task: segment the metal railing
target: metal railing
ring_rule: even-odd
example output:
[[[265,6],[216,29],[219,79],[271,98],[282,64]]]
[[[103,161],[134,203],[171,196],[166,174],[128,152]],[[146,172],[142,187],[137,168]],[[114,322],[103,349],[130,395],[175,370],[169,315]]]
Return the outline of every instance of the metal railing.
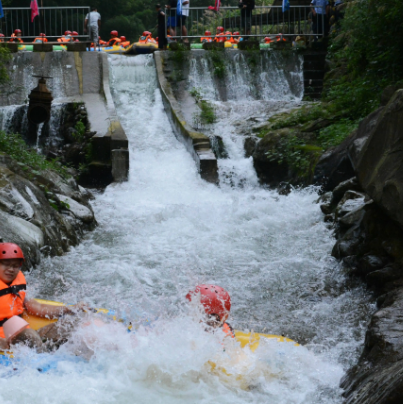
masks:
[[[185,18],[176,15],[176,8],[168,8],[165,9],[167,31],[169,36],[176,39],[191,38],[199,38],[203,37],[206,30],[210,30],[214,37],[217,26],[222,26],[225,31],[235,32],[239,31],[242,37],[262,37],[281,34],[284,37],[291,37],[299,35],[321,37],[327,34],[327,17],[325,13],[325,8],[323,13],[314,16],[310,6],[291,6],[289,10],[282,12],[282,6],[258,6],[248,14],[237,7],[221,7],[219,12],[208,10],[204,7],[193,7],[187,8],[183,7],[181,15],[188,14]]]
[[[48,39],[56,39],[61,37],[66,30],[75,31],[78,33],[78,37],[82,39],[87,39],[88,35],[84,33],[84,23],[85,17],[90,11],[90,6],[78,6],[74,7],[38,7],[39,15],[35,17],[31,24],[31,7],[3,7],[4,18],[0,19],[0,29],[7,39],[13,34],[15,29],[20,29],[22,32],[22,39],[27,40],[36,38],[41,33],[45,33]]]

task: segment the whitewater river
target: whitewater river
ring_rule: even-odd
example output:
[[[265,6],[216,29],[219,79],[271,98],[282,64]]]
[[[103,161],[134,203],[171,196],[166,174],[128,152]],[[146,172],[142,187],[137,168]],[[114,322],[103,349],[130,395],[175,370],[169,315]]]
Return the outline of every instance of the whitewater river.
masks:
[[[69,344],[60,349],[57,367],[44,373],[22,362],[17,372],[0,375],[0,403],[80,404],[111,403],[232,403],[321,404],[342,402],[338,385],[343,373],[357,358],[363,339],[370,306],[368,297],[362,289],[347,289],[342,271],[330,255],[334,240],[315,201],[318,197],[314,189],[306,189],[283,196],[259,186],[250,159],[244,159],[230,126],[225,132],[224,117],[217,124],[233,158],[219,163],[222,185],[218,187],[201,180],[190,155],[175,137],[164,111],[151,59],[115,57],[111,59],[113,94],[118,113],[130,143],[130,180],[122,184],[113,184],[95,198],[93,205],[99,226],[65,256],[45,260],[28,277],[32,295],[73,303],[83,300],[94,307],[106,307],[133,321],[137,333],[128,333],[124,324],[113,322],[104,326],[91,324],[76,333]],[[232,310],[229,322],[237,329],[285,335],[303,344],[263,342],[256,352],[240,351],[236,344],[227,344],[224,352],[220,336],[204,332],[193,307],[188,307],[184,295],[198,283],[215,283],[227,289],[232,296]],[[91,348],[94,354],[89,361],[73,356],[84,345]],[[238,174],[243,169],[242,187],[226,180],[231,170]],[[229,376],[220,371],[211,373],[210,359],[226,369]],[[236,114],[236,105],[232,104],[230,114]],[[34,355],[26,349],[19,354]],[[150,319],[153,326],[144,325]]]

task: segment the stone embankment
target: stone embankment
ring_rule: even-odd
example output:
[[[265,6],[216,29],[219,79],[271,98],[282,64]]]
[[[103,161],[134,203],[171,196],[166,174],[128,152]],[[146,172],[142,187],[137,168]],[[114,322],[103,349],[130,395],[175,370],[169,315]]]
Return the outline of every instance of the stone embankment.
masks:
[[[72,246],[77,245],[86,230],[90,230],[97,224],[89,201],[91,194],[83,188],[78,185],[72,177],[64,178],[55,172],[48,170],[39,172],[31,169],[27,166],[14,160],[4,153],[0,153],[0,239],[4,242],[15,242],[21,246],[26,257],[26,267],[30,267],[39,263],[41,252],[48,256],[61,255]]]
[[[366,334],[364,350],[356,366],[348,371],[341,384],[345,391],[345,402],[349,404],[370,404],[403,403],[403,226],[403,90],[397,90],[390,100],[362,121],[358,129],[349,136],[342,144],[326,153],[319,162],[316,168],[316,177],[323,179],[325,189],[329,190],[320,199],[321,207],[326,221],[334,223],[337,241],[331,254],[342,261],[349,275],[362,278],[377,297],[377,310],[372,317]]]

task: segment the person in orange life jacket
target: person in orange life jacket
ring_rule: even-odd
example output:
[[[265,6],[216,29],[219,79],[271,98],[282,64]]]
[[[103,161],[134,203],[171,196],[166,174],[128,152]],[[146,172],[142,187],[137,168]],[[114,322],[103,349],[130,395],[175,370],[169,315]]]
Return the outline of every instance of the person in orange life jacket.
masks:
[[[236,44],[240,42],[242,38],[240,38],[240,33],[236,31],[236,32],[233,33],[233,40],[235,44],[236,42]]]
[[[23,43],[23,41],[21,37],[22,33],[20,29],[15,29],[13,35],[12,33],[11,38],[9,42],[18,42]]]
[[[74,31],[73,30],[71,34],[72,38],[72,41],[75,42],[79,42],[79,39],[77,38],[78,36],[78,32]]]
[[[205,31],[205,36],[201,38],[201,42],[204,43],[208,43],[213,41],[213,39],[211,35],[211,31]]]
[[[22,342],[41,351],[42,346],[42,342],[41,338],[37,332],[29,328],[29,325],[21,318],[16,319],[13,317],[21,317],[24,311],[32,315],[45,318],[57,318],[67,314],[73,314],[79,310],[84,310],[84,305],[81,303],[77,305],[69,307],[61,306],[52,306],[40,303],[32,299],[26,299],[26,281],[21,269],[25,260],[24,255],[21,249],[18,245],[11,243],[0,243],[0,349],[9,349],[11,344]],[[6,340],[5,330],[12,331]],[[11,330],[16,326],[10,326],[10,324],[15,324],[17,319],[18,328]]]
[[[121,43],[120,42],[121,46],[126,47],[130,45],[130,41],[127,41],[125,36],[122,36],[120,37]]]
[[[232,34],[230,31],[226,31],[225,34],[225,40],[226,42],[235,43],[233,39]]]
[[[220,26],[216,28],[216,35],[214,39],[215,42],[225,42],[225,37],[224,28]]]
[[[99,43],[99,45],[106,45],[107,43],[107,41],[102,40],[100,36],[98,37]]]
[[[0,43],[4,43],[4,36],[5,38],[4,34],[1,33],[0,36]]]
[[[48,42],[47,37],[46,39],[46,34],[42,33],[41,34],[40,32],[39,37],[38,37],[34,39],[33,43],[43,43]]]
[[[235,336],[233,328],[226,322],[228,318],[231,306],[231,301],[229,293],[220,286],[208,284],[197,285],[194,290],[189,292],[185,297],[190,301],[197,299],[201,304],[203,309],[207,316],[206,324],[213,329],[220,328],[229,337],[234,338]]]
[[[119,45],[121,41],[119,37],[118,36],[118,31],[114,30],[110,32],[111,37],[107,43],[106,46],[110,46]]]
[[[62,37],[58,38],[57,41],[63,43],[72,42],[73,40],[72,41],[71,31],[67,30]]]

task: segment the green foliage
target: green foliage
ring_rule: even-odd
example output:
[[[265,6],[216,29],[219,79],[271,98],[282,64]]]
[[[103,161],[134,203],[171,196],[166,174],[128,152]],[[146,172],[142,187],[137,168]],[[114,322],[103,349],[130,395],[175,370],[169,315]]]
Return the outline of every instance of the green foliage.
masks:
[[[225,61],[221,51],[219,51],[214,49],[210,51],[209,50],[208,55],[211,59],[213,66],[213,72],[217,77],[221,79],[225,77],[226,73]]]
[[[198,103],[202,98],[201,92],[201,88],[199,88],[193,87],[189,92],[191,96],[195,98],[195,102]]]
[[[341,120],[327,127],[320,130],[319,135],[317,139],[317,143],[319,144],[323,151],[327,150],[329,148],[337,145],[344,141],[358,126],[358,121],[352,121],[348,119],[341,119]]]
[[[0,131],[0,151],[6,153],[15,160],[16,160],[23,170],[27,170],[31,169],[32,174],[40,174],[40,171],[49,170],[53,170],[59,173],[62,177],[67,178],[70,176],[65,169],[56,159],[49,161],[45,159],[45,157],[39,154],[34,150],[29,148],[19,134],[7,134],[4,132]]]
[[[362,0],[349,3],[343,20],[341,24],[341,31],[336,33],[331,45],[329,57],[335,65],[346,67],[346,73],[328,83],[329,87],[326,98],[333,101],[338,109],[347,109],[351,119],[361,118],[377,108],[382,90],[388,85],[403,80],[403,26],[402,22],[403,14],[403,2],[399,0]]]
[[[5,46],[0,46],[0,85],[4,84],[5,83],[9,80],[8,71],[6,67],[6,63],[11,59],[11,54],[8,48],[4,47]]]
[[[81,142],[86,139],[85,138],[86,127],[84,123],[81,120],[76,123],[75,128],[74,126],[75,131],[73,134],[74,139],[77,141]]]
[[[193,117],[194,125],[197,129],[206,125],[216,123],[217,119],[216,113],[214,105],[213,105],[207,101],[200,99],[198,103],[200,110],[199,112],[194,113]]]
[[[272,123],[271,129],[275,130],[287,127],[292,127],[312,121],[321,118],[325,118],[330,114],[326,108],[323,104],[317,104],[311,105],[303,106],[288,113],[284,114],[276,115],[269,119],[269,122]]]

